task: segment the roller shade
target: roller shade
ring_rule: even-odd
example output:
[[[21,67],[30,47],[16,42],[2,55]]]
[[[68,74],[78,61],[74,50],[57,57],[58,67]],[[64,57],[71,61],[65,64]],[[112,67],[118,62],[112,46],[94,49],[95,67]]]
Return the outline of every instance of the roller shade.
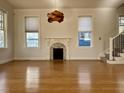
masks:
[[[79,22],[78,20],[79,24],[78,31],[92,31],[92,17],[88,16],[90,17],[79,17]]]
[[[40,31],[39,30],[39,18],[37,17],[25,17],[25,31],[36,32]]]

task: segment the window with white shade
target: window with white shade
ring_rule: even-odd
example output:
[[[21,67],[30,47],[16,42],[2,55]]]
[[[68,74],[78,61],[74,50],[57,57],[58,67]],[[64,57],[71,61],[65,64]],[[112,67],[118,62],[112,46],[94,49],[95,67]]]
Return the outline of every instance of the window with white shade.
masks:
[[[91,47],[92,45],[92,17],[90,16],[83,16],[79,17],[78,21],[79,19],[78,23],[79,21],[78,25],[79,23],[78,30],[78,36],[79,40],[78,38],[79,44],[79,46]]]
[[[26,42],[26,47],[29,48],[35,48],[39,47],[39,17],[33,16],[27,16],[29,17],[25,17],[25,28]]]
[[[7,36],[6,38],[7,34],[6,36],[7,32],[7,13],[5,11],[1,10],[0,11],[0,48],[6,48],[7,46],[7,38],[6,40]]]
[[[124,32],[124,16],[120,16],[119,19],[119,33]]]

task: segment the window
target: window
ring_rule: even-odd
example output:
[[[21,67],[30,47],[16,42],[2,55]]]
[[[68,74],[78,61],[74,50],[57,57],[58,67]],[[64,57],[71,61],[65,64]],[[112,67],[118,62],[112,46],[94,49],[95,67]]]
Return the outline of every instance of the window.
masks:
[[[124,32],[124,16],[120,16],[119,19],[119,30],[120,34],[122,32]]]
[[[7,13],[2,10],[0,10],[0,48],[6,48],[7,46],[6,42],[7,44],[6,39],[7,25]]]
[[[78,31],[78,36],[79,40],[78,38],[79,44],[79,46],[90,47],[92,46],[92,17],[90,16],[85,16],[83,17],[79,17],[79,25],[78,29],[79,33]]]
[[[38,33],[36,32],[28,32],[27,31],[26,36],[27,42],[26,40],[27,44],[27,47],[38,47]]]
[[[26,42],[26,47],[29,48],[35,48],[39,47],[39,18],[37,17],[25,17],[25,28]]]

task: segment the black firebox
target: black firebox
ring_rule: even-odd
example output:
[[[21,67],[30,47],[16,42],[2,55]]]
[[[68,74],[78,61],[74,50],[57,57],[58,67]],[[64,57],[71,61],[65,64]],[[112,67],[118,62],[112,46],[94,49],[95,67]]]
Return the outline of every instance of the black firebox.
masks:
[[[63,60],[63,48],[53,48],[53,60]]]

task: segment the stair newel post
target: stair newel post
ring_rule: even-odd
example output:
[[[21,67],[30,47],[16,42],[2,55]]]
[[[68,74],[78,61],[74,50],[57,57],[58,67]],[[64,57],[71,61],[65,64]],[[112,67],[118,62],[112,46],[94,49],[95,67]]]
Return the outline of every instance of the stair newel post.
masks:
[[[120,34],[120,53],[122,53],[122,34]]]
[[[117,54],[120,58],[120,34],[118,37],[118,52]]]
[[[113,50],[114,52],[113,48],[114,46],[113,42],[113,38],[110,38],[110,52],[109,50],[110,54],[109,52],[110,56],[109,54],[109,60],[114,60],[114,56],[113,58],[114,53]]]
[[[124,52],[123,50],[124,48],[124,34],[122,32],[122,40],[121,38],[122,42],[121,45],[122,43],[122,52]]]
[[[120,54],[122,51],[122,41],[121,38],[122,40],[121,36],[123,35],[120,35]]]

